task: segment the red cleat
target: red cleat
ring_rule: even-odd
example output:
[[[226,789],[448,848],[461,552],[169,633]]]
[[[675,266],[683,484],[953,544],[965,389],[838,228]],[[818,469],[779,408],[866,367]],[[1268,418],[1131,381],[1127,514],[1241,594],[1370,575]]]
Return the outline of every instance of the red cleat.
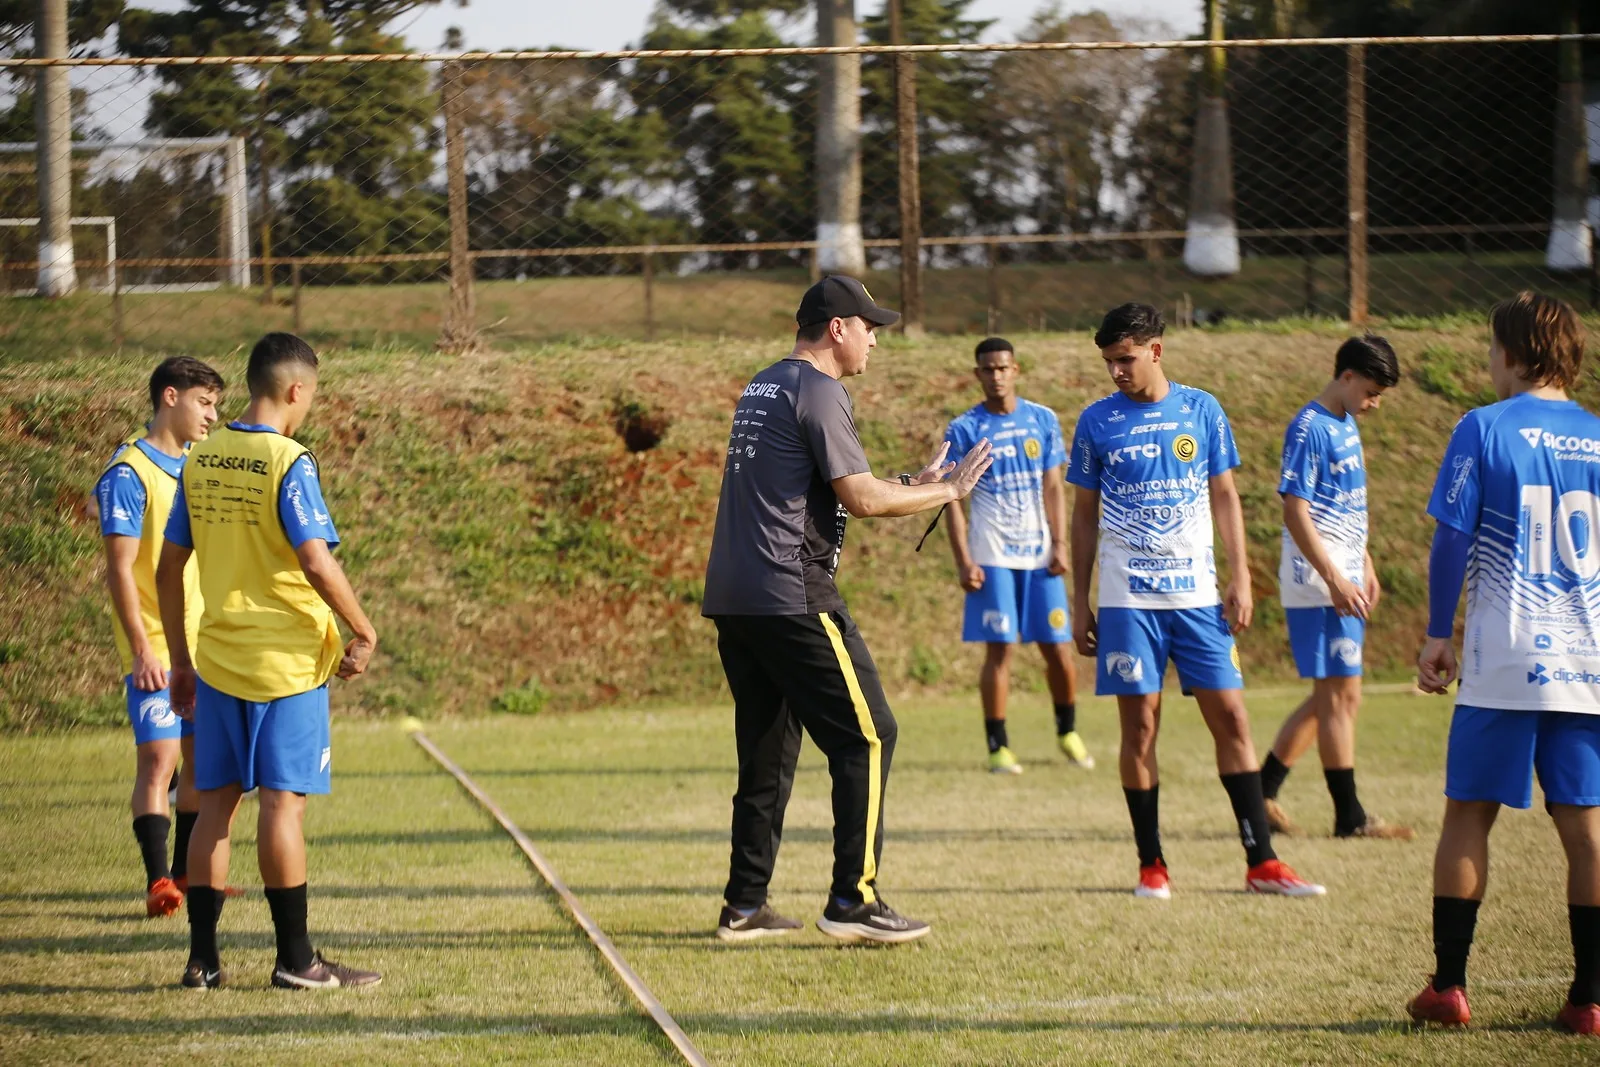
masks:
[[[1568,1001],[1563,1006],[1556,1020],[1557,1026],[1574,1034],[1589,1036],[1600,1035],[1600,1004],[1576,1005]]]
[[[1140,867],[1139,882],[1134,891],[1136,897],[1166,900],[1171,898],[1167,866],[1159,858],[1154,865]]]
[[[1414,1022],[1421,1024],[1434,1024],[1447,1027],[1464,1027],[1469,1023],[1471,1015],[1464,986],[1452,986],[1441,992],[1434,989],[1431,975],[1428,984],[1407,1006],[1407,1010]]]
[[[171,915],[181,906],[184,897],[183,893],[170,878],[162,877],[152,884],[147,892],[146,903],[147,917],[162,917]]]
[[[1321,896],[1327,892],[1323,886],[1303,880],[1290,868],[1280,860],[1271,859],[1248,869],[1246,887],[1248,892],[1296,897]]]

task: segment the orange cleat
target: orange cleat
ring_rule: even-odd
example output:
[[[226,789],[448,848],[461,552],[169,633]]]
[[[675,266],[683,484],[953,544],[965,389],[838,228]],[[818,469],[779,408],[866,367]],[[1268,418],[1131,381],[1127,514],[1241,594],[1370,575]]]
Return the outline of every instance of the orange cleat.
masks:
[[[1248,892],[1296,897],[1321,896],[1327,892],[1323,886],[1303,880],[1290,868],[1280,860],[1271,859],[1248,869],[1246,887]]]
[[[151,885],[147,893],[146,902],[147,917],[169,916],[178,910],[184,900],[184,894],[170,878],[162,877]]]
[[[1140,867],[1139,882],[1134,891],[1136,897],[1165,900],[1171,897],[1168,871],[1164,862],[1158,859],[1154,865]]]
[[[1593,1036],[1600,1035],[1600,1004],[1576,1005],[1568,1001],[1563,1006],[1556,1020],[1557,1026],[1577,1035]]]
[[[1464,986],[1452,986],[1441,992],[1434,990],[1431,975],[1428,984],[1407,1006],[1407,1010],[1414,1022],[1421,1024],[1433,1024],[1446,1027],[1464,1027],[1469,1023],[1471,1015]]]

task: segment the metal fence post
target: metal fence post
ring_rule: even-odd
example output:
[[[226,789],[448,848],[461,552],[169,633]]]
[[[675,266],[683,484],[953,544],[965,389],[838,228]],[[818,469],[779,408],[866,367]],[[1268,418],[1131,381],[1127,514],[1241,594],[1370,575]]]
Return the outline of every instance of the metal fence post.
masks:
[[[473,266],[469,252],[467,193],[463,128],[462,69],[458,62],[444,64],[441,74],[441,94],[445,125],[450,250],[449,263],[450,291],[444,326],[436,345],[442,351],[457,353],[474,350],[480,345],[475,324],[475,305],[473,287]]]
[[[1352,327],[1365,327],[1369,316],[1367,175],[1366,82],[1365,45],[1348,45],[1347,82],[1347,195],[1348,319]]]
[[[1002,329],[1001,323],[1003,308],[999,274],[999,266],[1000,248],[998,242],[991,242],[987,245],[988,257],[987,281],[988,289],[987,332],[996,335]]]
[[[302,270],[300,261],[296,260],[291,263],[291,269],[293,332],[299,336],[303,331],[302,296]]]
[[[894,63],[900,239],[901,320],[902,334],[917,338],[924,333],[920,243],[921,239],[919,154],[917,120],[917,67],[915,55],[895,54]],[[890,43],[903,45],[902,0],[889,0]]]
[[[274,268],[272,260],[272,233],[269,155],[266,130],[267,104],[267,94],[270,77],[270,70],[263,77],[258,89],[258,166],[260,178],[259,234],[263,290],[261,300],[262,305],[271,306],[274,302]]]
[[[653,253],[646,252],[641,255],[644,293],[644,309],[646,340],[654,340],[656,331],[654,309],[654,274]]]

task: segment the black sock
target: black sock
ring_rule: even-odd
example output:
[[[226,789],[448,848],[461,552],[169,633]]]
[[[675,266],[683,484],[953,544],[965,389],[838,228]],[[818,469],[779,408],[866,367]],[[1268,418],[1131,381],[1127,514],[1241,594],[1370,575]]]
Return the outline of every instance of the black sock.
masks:
[[[1075,702],[1054,703],[1054,711],[1057,735],[1061,736],[1075,731],[1076,713]]]
[[[289,888],[266,888],[265,892],[275,929],[278,964],[289,970],[300,971],[310,966],[313,959],[313,951],[307,931],[307,884]]]
[[[198,812],[187,812],[179,810],[176,814],[176,829],[171,867],[171,876],[175,879],[187,876],[187,852],[192,831],[198,817]]]
[[[221,967],[217,943],[217,926],[226,897],[223,892],[212,887],[191,885],[187,894],[187,906],[191,935],[190,961],[214,970]]]
[[[991,754],[1003,747],[1008,747],[1006,720],[1002,719],[985,719],[984,722],[988,749]]]
[[[1291,769],[1288,765],[1284,764],[1274,753],[1270,751],[1260,770],[1263,794],[1266,799],[1276,799],[1283,783]]]
[[[1569,920],[1574,953],[1575,977],[1569,989],[1568,1001],[1576,1005],[1585,1005],[1600,1002],[1600,906],[1569,905]]]
[[[1436,964],[1432,984],[1435,991],[1443,991],[1453,986],[1465,986],[1467,961],[1471,946],[1480,901],[1452,897],[1434,896],[1433,901],[1433,933]]]
[[[132,822],[133,831],[140,849],[146,874],[147,891],[159,879],[169,877],[167,858],[167,841],[171,823],[166,815],[149,814],[135,817]]]
[[[1164,862],[1160,841],[1158,805],[1159,783],[1146,790],[1123,788],[1133,827],[1141,868]]]
[[[1257,771],[1221,775],[1221,781],[1227,791],[1238,823],[1241,842],[1245,848],[1248,864],[1252,867],[1276,857],[1270,838],[1270,831],[1265,811],[1261,772]]]
[[[1325,769],[1325,777],[1335,810],[1335,836],[1346,836],[1353,833],[1366,823],[1366,814],[1358,799],[1355,782],[1354,768],[1339,769]]]

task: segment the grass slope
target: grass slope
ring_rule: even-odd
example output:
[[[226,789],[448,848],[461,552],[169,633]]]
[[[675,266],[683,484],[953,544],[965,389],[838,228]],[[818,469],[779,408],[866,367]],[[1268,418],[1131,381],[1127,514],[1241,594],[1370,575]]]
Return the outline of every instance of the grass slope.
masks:
[[[465,357],[382,349],[328,350],[321,394],[303,438],[318,452],[333,513],[345,540],[340,552],[382,636],[372,675],[338,691],[337,704],[377,713],[511,710],[702,701],[723,691],[710,628],[699,616],[699,599],[732,406],[747,377],[788,350],[783,340],[712,342],[551,344]],[[0,632],[0,728],[20,729],[123,720],[97,532],[80,505],[116,442],[143,419],[148,358],[66,356],[0,365]],[[1408,670],[1425,618],[1426,498],[1449,427],[1484,387],[1482,327],[1392,331],[1409,377],[1363,425],[1373,492],[1374,550],[1388,594],[1374,621],[1368,669],[1394,679]],[[1281,508],[1275,491],[1282,427],[1325,380],[1342,328],[1173,332],[1166,356],[1172,378],[1216,392],[1232,417],[1245,466],[1239,474],[1251,539],[1259,622],[1241,643],[1249,678],[1285,677],[1290,667],[1275,586]],[[960,594],[942,532],[918,555],[911,550],[927,518],[852,522],[839,579],[894,695],[971,686],[980,653],[958,641]],[[880,475],[921,466],[950,418],[977,401],[968,337],[909,343],[890,337],[851,386],[866,451]],[[1057,408],[1069,436],[1078,410],[1109,389],[1099,357],[1085,334],[1018,335],[1025,396]],[[671,420],[664,441],[652,451],[629,455],[613,427],[617,410],[644,410]],[[225,412],[243,407],[243,354],[235,349],[214,360],[232,385]],[[1029,656],[1017,684],[1041,684]]]
[[[1595,1046],[1550,1028],[1570,971],[1558,843],[1541,813],[1506,813],[1494,836],[1494,876],[1472,960],[1473,1029],[1463,1033],[1417,1032],[1402,1025],[1403,1005],[1430,969],[1428,876],[1438,825],[1446,702],[1397,694],[1370,699],[1362,728],[1362,787],[1369,808],[1420,828],[1417,843],[1332,841],[1331,808],[1312,758],[1288,780],[1283,800],[1314,836],[1278,841],[1283,858],[1331,887],[1321,901],[1270,900],[1241,893],[1242,858],[1199,715],[1174,692],[1162,740],[1165,841],[1176,893],[1167,905],[1132,898],[1135,858],[1114,770],[1115,714],[1109,701],[1086,700],[1081,727],[1103,766],[1090,775],[1070,771],[1052,752],[1048,708],[1037,696],[1018,701],[1011,736],[1029,771],[1019,779],[986,775],[976,712],[963,702],[902,700],[881,887],[896,907],[937,925],[928,941],[892,950],[840,949],[812,927],[781,943],[729,948],[710,937],[726,869],[728,798],[735,778],[726,707],[440,722],[430,732],[529,832],[631,963],[714,1063],[760,1065],[852,1063],[1592,1064]],[[266,988],[272,936],[253,870],[250,808],[241,815],[233,876],[253,892],[227,906],[222,942],[239,988],[197,995],[175,989],[186,943],[182,919],[140,919],[137,858],[124,807],[132,754],[120,731],[0,738],[0,1051],[5,1063],[285,1062],[665,1064],[672,1060],[493,823],[396,730],[376,724],[341,724],[335,732],[335,794],[310,805],[312,924],[318,943],[337,956],[384,969],[385,984],[364,994],[287,994]],[[809,924],[820,912],[830,859],[826,766],[809,743],[802,758],[772,901]],[[1260,746],[1299,692],[1251,693]]]

